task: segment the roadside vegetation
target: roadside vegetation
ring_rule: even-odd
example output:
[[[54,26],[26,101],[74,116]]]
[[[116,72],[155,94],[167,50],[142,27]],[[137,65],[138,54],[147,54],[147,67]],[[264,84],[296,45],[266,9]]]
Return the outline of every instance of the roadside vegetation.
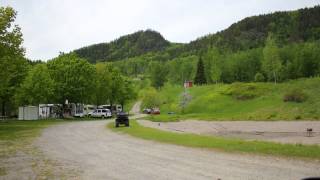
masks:
[[[202,86],[195,86],[186,90],[191,97],[184,107],[181,106],[182,96],[184,91],[183,87],[167,84],[153,96],[157,100],[153,100],[156,104],[160,106],[161,111],[161,115],[153,115],[146,117],[150,120],[155,121],[176,121],[182,119],[218,120],[266,120],[270,121],[275,120],[320,120],[320,98],[319,94],[320,84],[320,77],[315,78],[305,78],[276,84],[272,83],[244,83],[222,84],[218,84]],[[145,96],[143,104],[150,104],[152,98]],[[144,94],[149,95],[145,91]],[[167,114],[171,112],[172,114]]]
[[[170,132],[163,131],[152,128],[140,126],[135,120],[131,120],[129,128],[123,127],[115,128],[113,123],[110,123],[106,126],[116,132],[125,133],[139,138],[161,142],[191,147],[204,148],[227,151],[228,152],[233,152],[254,153],[259,154],[280,156],[302,158],[315,159],[320,160],[320,147],[316,145],[286,144],[258,141],[247,141],[239,139],[226,138],[209,136],[198,135],[192,134],[182,134]]]

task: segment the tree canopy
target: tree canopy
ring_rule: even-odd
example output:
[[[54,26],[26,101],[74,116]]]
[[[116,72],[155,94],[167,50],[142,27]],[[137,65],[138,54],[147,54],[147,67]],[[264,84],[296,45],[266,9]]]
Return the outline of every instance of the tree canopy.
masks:
[[[0,81],[1,79],[0,88],[1,115],[10,115],[11,109],[15,108],[14,97],[16,90],[20,84],[24,77],[28,68],[27,62],[24,58],[24,50],[22,46],[23,39],[21,31],[19,26],[13,24],[16,17],[16,12],[13,8],[9,7],[0,7]]]

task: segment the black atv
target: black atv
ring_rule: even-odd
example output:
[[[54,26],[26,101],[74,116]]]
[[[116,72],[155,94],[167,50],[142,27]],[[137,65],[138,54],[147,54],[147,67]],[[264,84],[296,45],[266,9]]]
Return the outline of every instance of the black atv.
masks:
[[[119,125],[123,124],[128,127],[129,125],[129,121],[128,114],[124,112],[120,112],[116,114],[118,115],[117,116],[115,120],[115,127],[119,127]]]

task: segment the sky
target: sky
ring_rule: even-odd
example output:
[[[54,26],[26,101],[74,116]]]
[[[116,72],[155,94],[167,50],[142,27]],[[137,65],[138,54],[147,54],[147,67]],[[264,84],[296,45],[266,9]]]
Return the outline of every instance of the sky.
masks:
[[[207,34],[216,32],[227,28],[232,24],[248,16],[257,15],[286,10],[295,10],[300,8],[316,6],[320,4],[320,0],[210,0],[0,0],[0,6],[12,6],[18,13],[15,23],[21,27],[24,40],[23,46],[26,50],[26,57],[33,60],[47,60],[58,56],[59,52],[69,52],[75,49],[92,44],[111,41],[123,35],[129,34],[141,30],[152,29],[161,33],[168,41],[185,43],[189,42]]]

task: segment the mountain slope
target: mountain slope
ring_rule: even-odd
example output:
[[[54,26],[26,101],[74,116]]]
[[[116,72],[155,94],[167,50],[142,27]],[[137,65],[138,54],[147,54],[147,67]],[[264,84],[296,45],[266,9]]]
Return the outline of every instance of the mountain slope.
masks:
[[[280,45],[295,42],[301,42],[319,40],[320,38],[320,6],[316,6],[312,8],[306,8],[293,11],[276,12],[274,13],[263,15],[248,17],[238,22],[233,24],[228,28],[215,34],[210,34],[193,41],[186,45],[185,50],[190,52],[199,51],[214,46],[219,48],[219,49],[235,51],[244,50],[261,47],[263,46],[268,34],[273,34]]]
[[[164,39],[161,34],[155,31],[149,30],[144,31],[139,31],[132,34],[126,35],[119,38],[109,43],[104,43],[96,44],[81,48],[74,51],[79,57],[86,58],[89,62],[94,63],[98,61],[114,61],[128,58],[142,55],[149,52],[154,52],[163,51],[166,47],[170,46],[170,42]]]
[[[222,52],[234,52],[263,47],[267,37],[270,33],[276,38],[280,47],[284,45],[296,42],[318,41],[320,38],[320,6],[316,6],[312,8],[306,8],[293,11],[276,12],[270,14],[248,17],[236,23],[232,24],[229,28],[214,34],[210,34],[199,38],[187,44],[183,44],[171,43],[163,38],[161,34],[153,30],[140,31],[127,35],[121,37],[109,43],[101,43],[81,48],[74,51],[79,56],[86,59],[92,63],[100,61],[115,61],[150,54],[155,57],[154,59],[168,60],[183,56],[203,54],[209,48],[216,47]]]

